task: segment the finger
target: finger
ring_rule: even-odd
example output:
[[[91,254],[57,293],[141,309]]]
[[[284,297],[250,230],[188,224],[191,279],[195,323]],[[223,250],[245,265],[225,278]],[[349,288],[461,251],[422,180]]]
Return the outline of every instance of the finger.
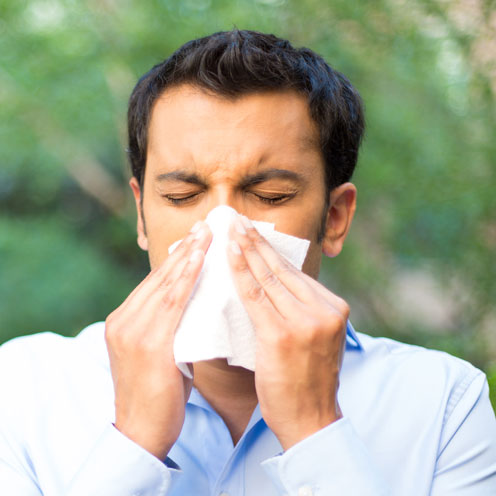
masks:
[[[175,249],[164,261],[157,269],[154,277],[160,285],[165,278],[170,278],[170,276],[176,276],[180,274],[188,260],[188,258],[192,251],[198,248],[202,249],[206,252],[211,240],[211,232],[207,224],[202,221],[198,221]]]
[[[167,291],[174,283],[184,269],[190,255],[196,249],[200,249],[205,253],[208,249],[212,238],[212,234],[208,226],[203,222],[199,221],[171,254],[164,260],[160,266],[152,271],[131,295],[134,296],[132,300],[135,304],[142,305],[155,291]]]
[[[278,253],[254,227],[246,217],[240,216],[248,236],[252,241],[270,269],[298,300],[305,304],[314,305],[320,301],[324,301],[340,311],[344,313],[349,310],[347,303],[342,299],[333,293],[315,279],[299,270],[284,257]]]
[[[198,221],[196,229],[192,229],[190,232],[171,255],[157,268],[150,272],[147,276],[132,292],[126,299],[120,307],[113,312],[113,318],[117,319],[128,314],[128,312],[134,308],[140,315],[144,312],[146,308],[157,304],[157,299],[152,297],[156,293],[165,292],[172,286],[179,275],[184,268],[189,256],[194,249],[201,249],[204,253],[208,250],[212,237],[212,233],[206,224]],[[153,312],[153,307],[149,310]]]
[[[305,281],[330,304],[335,308],[339,310],[347,318],[349,314],[350,309],[348,304],[345,300],[334,293],[329,289],[317,280],[306,274],[302,272],[302,276]]]
[[[160,279],[170,266],[177,264],[177,263],[188,249],[192,243],[196,233],[199,232],[202,225],[201,221],[197,221],[188,234],[180,243],[174,252],[166,258],[160,266],[150,271],[147,275],[128,296],[123,304],[124,305],[135,299],[136,295],[145,291],[147,294],[154,289],[153,282]]]
[[[266,263],[262,256],[258,251],[253,239],[247,232],[239,217],[234,221],[235,235],[240,246],[245,260],[253,276],[261,287],[274,306],[281,315],[290,317],[299,306],[298,301]]]
[[[206,255],[202,249],[196,248],[189,256],[181,272],[172,285],[166,290],[155,292],[151,299],[159,302],[158,307],[160,313],[164,314],[164,322],[169,331],[175,332],[199,275]]]
[[[180,277],[189,261],[189,258],[195,250],[200,250],[205,254],[209,247],[212,239],[212,234],[210,229],[207,224],[201,223],[200,227],[193,233],[192,238],[185,245],[178,257],[172,258],[168,263],[168,270],[165,269],[157,275],[157,290],[161,292],[167,291],[170,286],[174,285],[176,280]],[[171,257],[176,252],[174,251],[169,257]]]
[[[246,217],[240,216],[242,226],[245,230],[247,236],[262,258],[267,266],[295,297],[304,303],[313,302],[315,299],[315,294],[304,278],[301,277],[301,272],[295,267],[284,257],[278,253],[256,229]],[[241,226],[237,223],[237,227],[232,228],[230,234],[240,242],[241,238],[239,231]]]
[[[205,255],[203,249],[197,248],[190,253],[180,273],[174,280],[174,284],[162,285],[159,290],[151,291],[144,298],[144,291],[133,300],[127,310],[134,308],[135,319],[133,319],[133,326],[123,327],[131,332],[135,339],[138,334],[147,342],[147,347],[165,347],[163,352],[167,351],[167,344],[172,345],[175,331],[178,325],[202,267]],[[122,311],[116,318],[121,319],[130,313]]]
[[[231,240],[228,246],[228,260],[231,267],[234,282],[239,295],[256,329],[264,327],[278,319],[282,318],[279,312],[267,295],[264,289],[254,276],[239,245],[235,240]]]

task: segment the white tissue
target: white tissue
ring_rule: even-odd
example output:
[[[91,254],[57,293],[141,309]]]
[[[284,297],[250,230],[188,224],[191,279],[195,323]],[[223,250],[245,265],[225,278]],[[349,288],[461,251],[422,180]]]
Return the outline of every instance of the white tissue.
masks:
[[[255,370],[255,334],[253,325],[236,291],[227,257],[228,232],[233,219],[238,215],[235,210],[227,206],[218,206],[207,215],[206,221],[213,233],[213,238],[205,258],[203,268],[176,332],[174,344],[174,353],[176,364],[185,376],[191,377],[187,363],[217,358],[226,358],[229,365],[241,366],[250,370]],[[310,242],[306,240],[275,231],[274,224],[258,221],[252,221],[259,233],[266,238],[273,248],[291,262],[298,270],[302,268]],[[181,240],[170,246],[169,253],[173,251]]]

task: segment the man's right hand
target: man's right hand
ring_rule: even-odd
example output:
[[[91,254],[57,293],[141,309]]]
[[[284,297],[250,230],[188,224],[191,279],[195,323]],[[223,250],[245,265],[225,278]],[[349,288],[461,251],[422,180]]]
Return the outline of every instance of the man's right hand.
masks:
[[[197,224],[176,249],[161,265],[153,270],[119,307],[107,317],[105,335],[115,392],[116,428],[129,438],[163,461],[180,434],[184,420],[185,408],[192,386],[192,380],[185,378],[175,365],[173,350],[174,335],[201,269],[205,254],[209,247],[212,235],[207,225],[202,222]]]

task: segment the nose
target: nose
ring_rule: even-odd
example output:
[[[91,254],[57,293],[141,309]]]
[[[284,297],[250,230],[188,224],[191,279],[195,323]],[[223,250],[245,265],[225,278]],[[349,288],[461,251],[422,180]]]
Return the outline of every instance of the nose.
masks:
[[[239,213],[244,215],[244,211],[241,193],[234,190],[234,188],[227,186],[222,186],[211,190],[207,193],[208,197],[206,202],[207,208],[205,216],[212,210],[217,207],[223,205],[231,207]]]

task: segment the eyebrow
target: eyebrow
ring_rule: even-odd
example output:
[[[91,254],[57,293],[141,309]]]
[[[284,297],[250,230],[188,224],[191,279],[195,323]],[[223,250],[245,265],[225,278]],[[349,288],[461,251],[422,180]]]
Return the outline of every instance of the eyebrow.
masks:
[[[285,169],[270,168],[254,174],[249,175],[242,179],[240,186],[244,188],[250,186],[272,179],[284,179],[300,183],[304,182],[303,176],[293,171]]]
[[[286,169],[270,168],[257,173],[245,176],[241,181],[239,187],[244,188],[272,179],[284,179],[300,183],[305,182],[302,175]],[[162,182],[165,181],[179,181],[200,186],[206,186],[206,181],[201,178],[198,174],[185,171],[186,170],[178,170],[160,174],[156,176],[156,181]]]
[[[162,182],[165,181],[180,181],[201,186],[205,186],[205,182],[195,173],[191,173],[183,170],[171,171],[173,172],[163,173],[156,176],[156,181]]]

